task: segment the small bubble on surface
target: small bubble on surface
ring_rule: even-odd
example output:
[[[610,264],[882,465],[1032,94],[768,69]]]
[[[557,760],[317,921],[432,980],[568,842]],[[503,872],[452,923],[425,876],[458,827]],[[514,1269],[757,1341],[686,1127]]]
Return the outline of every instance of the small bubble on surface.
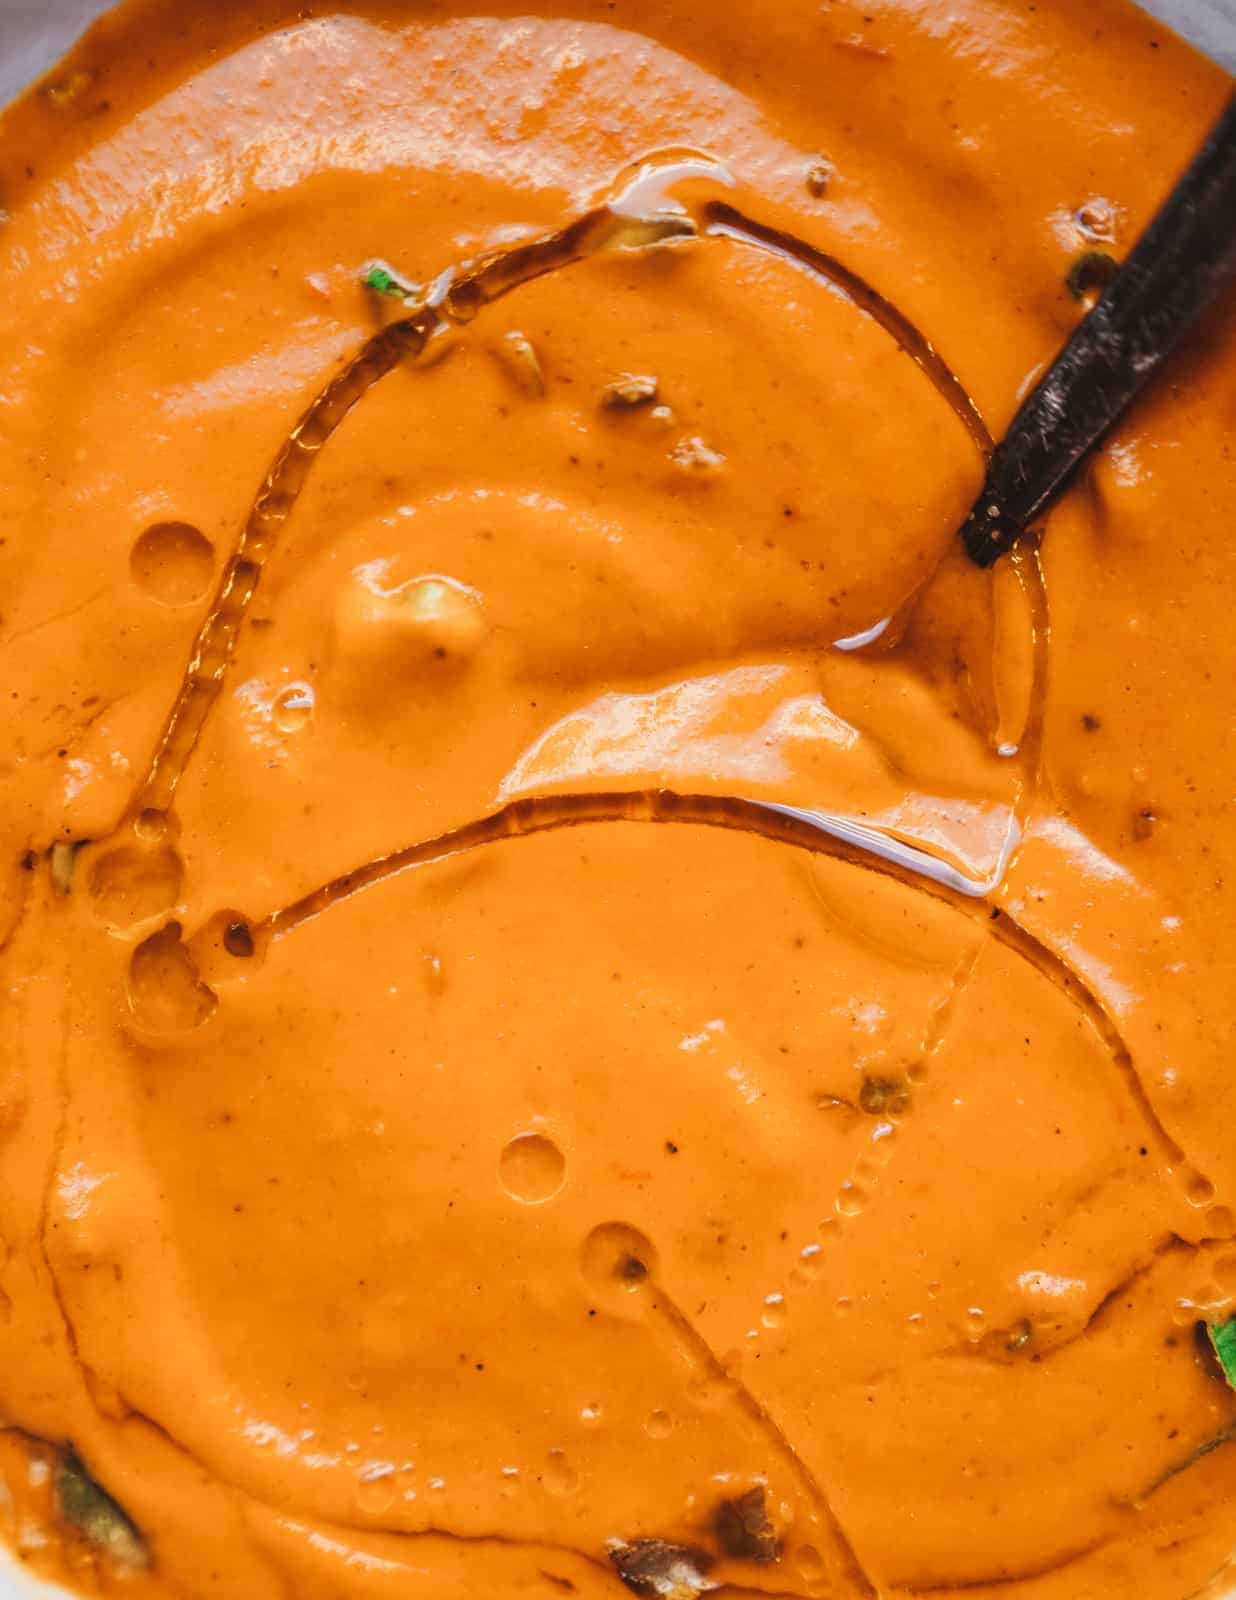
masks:
[[[96,917],[114,931],[121,932],[166,913],[179,898],[183,870],[179,854],[168,845],[146,849],[132,846],[119,846],[95,860],[88,875],[88,890]]]
[[[553,1448],[549,1451],[542,1479],[545,1488],[552,1496],[565,1497],[574,1493],[579,1485],[579,1476],[568,1460],[565,1451],[560,1448]]]
[[[785,1319],[785,1304],[784,1297],[780,1292],[769,1294],[765,1297],[761,1314],[761,1321],[764,1328],[771,1330],[777,1329],[783,1326]]]
[[[279,731],[286,734],[298,732],[307,725],[313,714],[315,699],[313,688],[305,682],[295,682],[282,689],[272,703],[272,714],[274,722]]]
[[[541,1204],[553,1198],[564,1186],[566,1170],[565,1157],[557,1145],[547,1137],[536,1133],[523,1133],[511,1139],[503,1149],[499,1163],[499,1177],[502,1187],[511,1198],[526,1204]]]
[[[380,1515],[392,1506],[397,1496],[398,1486],[395,1467],[389,1463],[378,1463],[364,1469],[358,1479],[356,1490],[356,1503],[361,1510],[370,1514]]]
[[[658,1409],[651,1412],[645,1422],[645,1431],[650,1438],[657,1439],[666,1438],[674,1428],[674,1420],[666,1410]]]
[[[597,1286],[632,1294],[640,1292],[656,1274],[656,1256],[651,1242],[640,1232],[626,1223],[604,1223],[592,1230],[584,1242],[581,1263],[586,1279]]]
[[[162,605],[174,607],[190,604],[202,598],[210,584],[214,569],[214,550],[209,540],[197,529],[184,522],[159,522],[146,529],[135,542],[130,555],[130,573],[135,584],[150,598]]]

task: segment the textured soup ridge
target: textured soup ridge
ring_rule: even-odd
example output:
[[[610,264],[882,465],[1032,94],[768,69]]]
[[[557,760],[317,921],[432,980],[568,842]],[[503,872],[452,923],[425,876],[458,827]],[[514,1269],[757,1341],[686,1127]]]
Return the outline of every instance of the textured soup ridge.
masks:
[[[964,565],[952,538],[1020,392],[1086,309],[1068,287],[1088,251],[1122,257],[1231,88],[1219,71],[1125,5],[739,0],[446,4],[136,4],[116,11],[1,123],[0,636],[0,1536],[32,1570],[88,1593],[283,1600],[735,1594],[1176,1600],[1205,1593],[1236,1547],[1236,1405],[1207,1334],[1236,1312],[1236,1096],[1231,1069],[1236,762],[1229,733],[1236,342],[1222,305],[1025,548],[986,575]]]

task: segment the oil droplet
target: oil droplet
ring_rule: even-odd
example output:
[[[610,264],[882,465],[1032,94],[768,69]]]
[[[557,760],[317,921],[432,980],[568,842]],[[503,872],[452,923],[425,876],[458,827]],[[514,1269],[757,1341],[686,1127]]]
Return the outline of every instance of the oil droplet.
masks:
[[[502,1151],[499,1164],[499,1178],[502,1186],[511,1198],[527,1204],[541,1204],[553,1198],[561,1189],[565,1181],[566,1162],[562,1152],[554,1142],[540,1134],[526,1133],[512,1138]]]
[[[841,1296],[835,1301],[834,1308],[835,1314],[841,1317],[847,1316],[851,1312],[853,1305],[852,1300],[847,1296]]]
[[[280,691],[273,701],[272,712],[274,723],[281,733],[290,734],[300,731],[307,725],[313,713],[315,701],[314,691],[308,683],[296,682]]]
[[[514,1465],[507,1465],[501,1468],[499,1489],[504,1498],[513,1498],[518,1494],[520,1487],[520,1475],[519,1468]]]
[[[785,1309],[784,1296],[778,1292],[773,1292],[765,1297],[763,1308],[761,1315],[761,1321],[765,1329],[774,1330],[783,1326],[785,1319]]]
[[[656,1276],[657,1264],[655,1252],[650,1241],[637,1230],[624,1223],[605,1223],[592,1230],[584,1242],[581,1263],[585,1277],[594,1285],[632,1294],[640,1292]]]
[[[645,1431],[651,1439],[665,1439],[674,1428],[674,1421],[670,1414],[663,1410],[653,1410],[645,1421]]]
[[[391,1463],[379,1463],[368,1467],[361,1473],[357,1483],[356,1500],[359,1508],[368,1514],[380,1515],[389,1509],[396,1499],[397,1487],[395,1468]]]
[[[976,1307],[969,1307],[965,1314],[965,1323],[967,1336],[971,1338],[978,1338],[986,1330],[986,1318],[983,1309]]]
[[[559,1448],[554,1448],[549,1451],[546,1465],[542,1478],[544,1486],[549,1493],[558,1497],[569,1496],[577,1490],[579,1483],[578,1475],[567,1459],[565,1451]]]
[[[210,542],[200,531],[188,524],[179,522],[159,522],[144,531],[134,544],[130,556],[130,570],[133,581],[144,593],[159,604],[172,607],[188,605],[202,598],[210,585],[214,568],[214,549]]]

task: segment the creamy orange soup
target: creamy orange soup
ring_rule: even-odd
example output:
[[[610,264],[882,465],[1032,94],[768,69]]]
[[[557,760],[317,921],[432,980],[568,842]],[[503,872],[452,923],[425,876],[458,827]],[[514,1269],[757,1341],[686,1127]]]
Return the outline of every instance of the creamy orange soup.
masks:
[[[1117,0],[560,0],[523,4],[135,0],[112,15],[0,125],[1,827],[0,1528],[33,1569],[87,1592],[271,1600],[970,1595],[986,1600],[1181,1600],[1206,1586],[1236,1542],[1236,1403],[1207,1337],[1236,1311],[1234,652],[1236,335],[1221,305],[1038,531],[990,574],[968,566],[956,539],[991,442],[1087,305],[1075,268],[1088,253],[1121,259],[1230,92],[1223,73]]]

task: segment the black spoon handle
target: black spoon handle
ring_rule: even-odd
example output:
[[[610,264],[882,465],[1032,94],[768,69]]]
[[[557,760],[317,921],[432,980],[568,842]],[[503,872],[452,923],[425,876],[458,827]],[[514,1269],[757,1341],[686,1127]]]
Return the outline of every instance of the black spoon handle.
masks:
[[[984,488],[960,531],[966,550],[976,564],[986,568],[1011,547],[1021,532],[1061,491],[1085,455],[1117,420],[1236,269],[1236,98],[1234,94],[1200,150],[1089,314],[1080,324],[1017,413],[990,460]]]

